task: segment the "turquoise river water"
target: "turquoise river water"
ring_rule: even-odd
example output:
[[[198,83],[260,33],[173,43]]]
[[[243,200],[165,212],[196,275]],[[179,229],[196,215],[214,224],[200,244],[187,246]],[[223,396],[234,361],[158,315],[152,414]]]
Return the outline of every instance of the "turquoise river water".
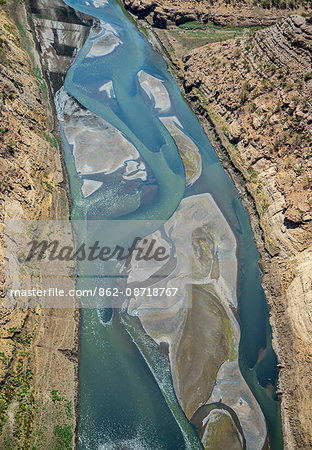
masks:
[[[276,357],[272,349],[267,304],[261,285],[261,278],[258,266],[258,255],[247,215],[232,181],[222,166],[195,116],[185,102],[161,55],[155,51],[118,3],[114,0],[102,1],[65,0],[69,6],[113,26],[122,44],[106,55],[87,58],[94,38],[92,32],[66,75],[65,90],[83,106],[121,131],[139,152],[151,175],[149,187],[142,182],[132,191],[125,193],[115,180],[87,198],[82,198],[80,181],[73,162],[72,152],[61,127],[73,201],[72,219],[94,220],[105,219],[151,219],[165,221],[172,215],[184,197],[206,192],[211,194],[236,236],[238,247],[238,293],[241,336],[239,351],[240,369],[259,404],[266,419],[271,449],[283,449],[281,430],[280,406],[275,393],[277,378]],[[82,311],[80,346],[80,413],[78,449],[112,448],[139,449],[201,449],[202,445],[193,426],[186,419],[173,393],[172,386],[167,389],[172,392],[171,399],[165,398],[146,360],[126,331],[118,313],[104,312],[111,320],[108,327],[95,309],[86,309]],[[137,74],[141,69],[162,81],[170,95],[171,107],[168,116],[177,116],[184,129],[200,150],[203,166],[201,176],[194,185],[186,189],[184,169],[174,141],[159,119],[147,97],[138,87]],[[115,98],[108,99],[99,88],[108,81],[113,81]],[[170,377],[164,370],[163,381],[170,384]],[[157,346],[150,351],[157,357]]]

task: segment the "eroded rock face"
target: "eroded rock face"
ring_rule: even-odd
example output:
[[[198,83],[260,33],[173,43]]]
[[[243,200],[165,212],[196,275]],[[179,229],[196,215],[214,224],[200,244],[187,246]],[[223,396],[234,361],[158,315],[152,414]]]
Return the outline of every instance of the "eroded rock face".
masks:
[[[236,145],[239,156],[260,191],[265,183],[266,172],[274,169],[276,186],[285,199],[283,206],[285,220],[297,224],[306,225],[305,229],[311,231],[309,224],[312,211],[312,162],[310,154],[311,126],[312,109],[309,100],[312,94],[312,74],[311,70],[312,56],[310,42],[312,35],[312,25],[305,19],[299,16],[294,16],[268,29],[257,32],[254,37],[208,46],[197,49],[185,58],[185,88],[191,91],[195,81],[200,80],[200,90],[204,93],[212,107],[226,123],[224,132],[231,144]],[[262,172],[263,179],[257,175]],[[197,95],[193,88],[192,95]]]
[[[311,47],[312,31],[312,20],[299,16],[291,16],[271,27],[257,32],[251,36],[208,45],[194,50],[184,57],[184,87],[188,97],[200,115],[208,117],[234,165],[240,170],[244,177],[243,182],[254,199],[264,235],[264,243],[270,258],[264,257],[264,273],[263,282],[270,307],[274,346],[283,368],[280,373],[279,384],[282,395],[282,410],[285,441],[289,448],[310,448],[312,444],[311,437],[311,393],[310,355],[312,351],[311,299],[312,269],[312,155],[311,151],[312,129],[312,110],[311,106],[312,90],[312,51]],[[299,373],[305,374],[304,384]]]
[[[61,0],[29,0],[27,4],[30,15],[30,19],[33,23],[43,65],[50,83],[53,93],[56,93],[63,85],[66,72],[69,67],[87,38],[93,19],[72,9]]]
[[[279,388],[278,392],[282,400],[282,417],[286,449],[312,447],[311,432],[311,383],[310,356],[312,352],[311,297],[312,275],[312,171],[311,134],[312,114],[311,110],[312,76],[311,54],[312,20],[296,15],[286,18],[269,28],[222,43],[215,43],[198,48],[185,55],[180,42],[167,31],[156,32],[171,58],[172,64],[176,67],[187,98],[202,120],[203,125],[216,149],[220,147],[228,156],[235,169],[232,173],[234,177],[238,170],[243,176],[237,184],[239,188],[242,183],[254,200],[257,211],[257,218],[251,213],[255,236],[262,258],[263,284],[270,309],[270,320],[273,330],[273,344],[280,362]],[[247,24],[247,16],[252,20],[249,24],[265,24],[268,17],[275,23],[276,19],[275,10],[263,15],[260,22],[256,19],[259,7],[249,14],[242,5],[233,19],[231,5],[221,17],[216,2],[209,18],[213,23],[224,25],[230,23]],[[175,13],[166,13],[166,1],[156,4],[155,12],[161,19],[163,29],[167,24],[166,19],[175,20]],[[189,20],[187,7],[191,2],[179,2],[183,22]],[[203,6],[193,3],[193,14],[197,14],[197,7]],[[206,20],[207,16],[196,15],[196,20]]]
[[[57,423],[56,410],[51,397],[52,390],[62,391],[72,412],[70,419],[66,418],[65,410],[60,412],[69,428],[74,431],[76,418],[75,410],[77,385],[77,340],[79,325],[76,310],[20,309],[6,309],[5,304],[4,229],[3,220],[34,220],[67,219],[69,214],[69,207],[58,144],[52,132],[53,119],[49,112],[47,97],[47,88],[26,18],[26,12],[22,3],[17,11],[12,11],[23,33],[19,34],[18,30],[1,5],[0,8],[1,45],[0,54],[0,88],[2,93],[1,108],[0,153],[0,245],[0,350],[1,354],[0,371],[0,394],[1,398],[0,431],[0,448],[25,448],[46,446],[52,448],[55,444],[54,428]],[[58,349],[70,350],[75,355],[70,362]],[[23,48],[26,42],[28,50],[32,56],[32,63]]]
[[[210,21],[217,25],[240,25],[249,26],[274,24],[278,19],[286,16],[290,11],[294,11],[286,2],[283,9],[278,9],[273,7],[269,8],[264,7],[260,4],[256,6],[253,1],[247,1],[238,5],[232,4],[230,2],[203,0],[200,1],[194,0],[124,0],[126,8],[140,18],[144,18],[150,15],[154,26],[161,28],[166,28],[169,21],[174,22],[178,25],[190,21],[196,21],[205,22]],[[299,3],[296,7],[298,12],[302,12],[304,9]]]
[[[139,18],[143,18],[145,17],[153,11],[155,10],[156,6],[156,2],[153,0],[125,0],[125,4],[126,8],[130,10],[136,14]]]
[[[68,435],[74,447],[76,421],[77,393],[79,315],[75,309],[5,309],[4,304],[5,276],[4,269],[3,220],[67,220],[69,216],[69,199],[61,159],[61,153],[54,129],[55,118],[51,112],[53,107],[49,102],[49,88],[47,81],[54,92],[59,89],[64,74],[88,33],[88,19],[80,18],[60,0],[40,1],[31,0],[14,5],[7,1],[6,11],[0,6],[1,41],[0,46],[0,87],[2,94],[1,106],[0,157],[1,180],[0,185],[0,328],[0,380],[1,384],[0,447],[23,448],[42,447],[53,448],[56,444],[55,426],[61,423],[68,428]],[[33,14],[36,30],[31,30],[26,13]],[[36,49],[33,36],[38,37],[37,49],[42,50],[43,68]],[[56,402],[52,397],[52,391],[63,401]],[[8,15],[8,10],[18,25],[18,30]],[[23,48],[27,48],[28,56]]]

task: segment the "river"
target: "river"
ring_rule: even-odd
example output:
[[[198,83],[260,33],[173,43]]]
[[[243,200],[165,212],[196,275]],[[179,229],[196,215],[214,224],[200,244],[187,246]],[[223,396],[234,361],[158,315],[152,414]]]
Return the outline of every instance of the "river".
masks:
[[[271,345],[271,333],[265,296],[262,288],[257,252],[247,214],[231,179],[224,170],[197,119],[185,102],[161,55],[153,49],[147,40],[116,1],[94,0],[65,0],[69,6],[97,19],[97,26],[93,28],[87,41],[67,73],[64,87],[58,99],[58,108],[63,110],[64,117],[60,124],[73,203],[71,216],[73,220],[157,220],[165,223],[175,212],[181,203],[204,194],[211,195],[236,239],[237,283],[238,308],[235,314],[240,326],[239,368],[260,407],[265,418],[271,449],[283,449],[281,428],[280,405],[275,393],[277,380],[277,360]],[[82,309],[80,345],[80,392],[78,449],[108,448],[145,449],[166,449],[203,448],[194,425],[186,418],[175,396],[166,352],[145,336],[137,320],[115,310]],[[99,135],[102,119],[119,131],[118,140],[125,138],[131,146],[132,158],[139,161],[135,181],[120,176],[117,166],[103,177],[104,170],[85,170],[85,177],[77,168],[79,147],[81,168],[101,165],[101,158],[106,158],[102,145],[102,154],[82,156],[81,147],[86,154],[93,142],[95,126],[100,140],[115,135],[110,128],[104,137]],[[186,187],[184,167],[175,142],[159,117],[169,119],[171,126],[183,132],[199,150],[202,165],[200,174]],[[85,133],[73,155],[74,141],[78,143],[78,127],[82,122]],[[161,93],[158,100],[149,93],[152,82]],[[246,448],[260,448],[246,437]],[[79,283],[90,283],[79,279]]]

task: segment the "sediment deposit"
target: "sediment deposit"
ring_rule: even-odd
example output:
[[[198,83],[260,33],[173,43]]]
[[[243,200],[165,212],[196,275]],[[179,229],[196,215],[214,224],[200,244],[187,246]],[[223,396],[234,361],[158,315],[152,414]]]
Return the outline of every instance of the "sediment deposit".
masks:
[[[131,299],[128,309],[128,313],[139,317],[146,332],[158,343],[167,342],[169,346],[169,356],[174,388],[180,404],[187,418],[191,419],[203,405],[219,402],[219,413],[223,418],[222,407],[230,407],[237,424],[241,424],[242,430],[238,430],[233,422],[228,423],[223,430],[224,434],[232,432],[238,436],[237,448],[243,448],[242,442],[246,439],[247,448],[262,448],[266,439],[266,427],[262,412],[242,375],[238,367],[238,344],[240,335],[239,326],[232,310],[237,306],[236,291],[236,243],[234,235],[211,196],[207,194],[186,197],[166,224],[162,233],[157,232],[152,237],[157,240],[157,245],[166,245],[174,245],[176,262],[172,262],[172,272],[167,274],[163,281],[153,279],[153,274],[162,272],[154,264],[150,267],[146,262],[137,263],[130,272],[130,279],[139,286],[154,285],[160,287],[178,288],[177,295],[169,297],[163,296],[152,298],[147,295]],[[207,414],[202,422],[204,430],[202,441],[204,446],[215,439],[218,433],[212,426],[214,414]]]
[[[278,356],[280,373],[278,393],[282,401],[282,416],[286,448],[310,448],[312,443],[310,355],[312,351],[312,326],[311,322],[312,274],[312,200],[311,125],[312,121],[311,98],[312,91],[311,52],[312,24],[311,19],[296,15],[278,21],[275,25],[255,32],[251,31],[233,39],[204,46],[182,55],[179,43],[166,31],[158,33],[175,67],[187,98],[198,115],[213,145],[233,177],[249,211],[257,243],[262,257],[263,282],[270,310],[270,319],[273,330],[273,344]]]

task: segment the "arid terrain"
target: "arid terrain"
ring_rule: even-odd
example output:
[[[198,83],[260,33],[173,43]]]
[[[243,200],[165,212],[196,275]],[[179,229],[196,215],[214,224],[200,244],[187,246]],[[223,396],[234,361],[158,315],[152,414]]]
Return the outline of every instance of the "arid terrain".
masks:
[[[309,448],[311,444],[311,378],[310,363],[312,331],[311,312],[312,286],[311,282],[312,266],[312,164],[311,160],[312,114],[310,99],[312,92],[311,51],[312,23],[299,16],[292,16],[269,28],[233,41],[209,45],[209,55],[204,47],[184,57],[185,87],[188,98],[195,102],[198,111],[209,117],[232,163],[242,175],[241,182],[254,199],[264,241],[263,258],[264,283],[270,308],[274,344],[281,366],[279,383],[282,399],[282,413],[286,447],[291,448]]]
[[[7,309],[3,307],[5,291],[4,276],[4,220],[30,220],[67,219],[69,214],[68,194],[64,178],[59,145],[54,129],[48,90],[27,22],[24,5],[20,2],[12,2],[6,6],[2,0],[0,8],[0,89],[1,93],[0,108],[1,125],[0,132],[0,211],[1,222],[0,289],[1,304],[0,315],[1,330],[0,335],[0,448],[72,448],[75,436],[77,399],[77,362],[79,315],[75,309]],[[15,19],[17,27],[9,17],[8,12]]]
[[[278,357],[280,373],[278,393],[281,399],[285,449],[312,449],[312,374],[311,370],[312,348],[312,114],[312,32],[311,3],[292,0],[267,0],[238,2],[202,1],[125,0],[125,7],[141,19],[139,25],[153,42],[160,41],[186,98],[198,116],[214,148],[235,182],[248,211],[261,258],[264,286],[270,310],[274,347]],[[23,2],[0,0],[0,192],[1,248],[4,249],[4,219],[67,219],[69,215],[68,191],[50,94],[46,79],[57,89],[61,86],[63,75],[87,33],[86,22],[69,19],[61,0],[30,0],[27,4],[33,14],[31,31]],[[1,307],[0,312],[0,448],[73,448],[75,437],[78,383],[77,378],[79,313],[73,309],[15,309],[11,311]],[[5,291],[5,253],[0,251],[0,297],[3,306]],[[59,22],[65,22],[68,41],[59,45]],[[34,35],[41,45],[43,67],[35,48]],[[47,8],[54,6],[55,15],[46,14]],[[51,29],[55,41],[49,38]]]
[[[124,0],[126,8],[141,18],[149,17],[149,21],[159,28],[166,28],[168,24],[173,23],[179,25],[190,21],[211,22],[216,25],[237,25],[241,26],[268,25],[274,24],[277,20],[283,17],[287,17],[291,13],[308,14],[311,10],[311,1],[289,0],[244,0],[240,1],[234,0],[151,0]]]
[[[164,52],[187,99],[196,113],[224,165],[231,175],[249,212],[256,242],[261,255],[260,267],[263,273],[263,284],[269,305],[274,347],[278,357],[280,373],[278,393],[281,399],[285,449],[306,449],[312,447],[312,406],[311,385],[312,325],[311,321],[312,281],[312,111],[311,107],[312,85],[312,19],[308,17],[311,5],[297,4],[298,9],[290,12],[289,5],[282,9],[251,7],[248,3],[223,6],[217,2],[204,9],[204,2],[170,2],[170,12],[167,2],[156,1],[147,14],[146,2],[126,2],[126,7],[141,18],[139,25],[154,44],[161,43]],[[229,11],[242,12],[243,18],[238,14],[219,17],[220,7]],[[166,20],[161,23],[154,19],[159,10]],[[209,8],[208,16],[199,11]]]

